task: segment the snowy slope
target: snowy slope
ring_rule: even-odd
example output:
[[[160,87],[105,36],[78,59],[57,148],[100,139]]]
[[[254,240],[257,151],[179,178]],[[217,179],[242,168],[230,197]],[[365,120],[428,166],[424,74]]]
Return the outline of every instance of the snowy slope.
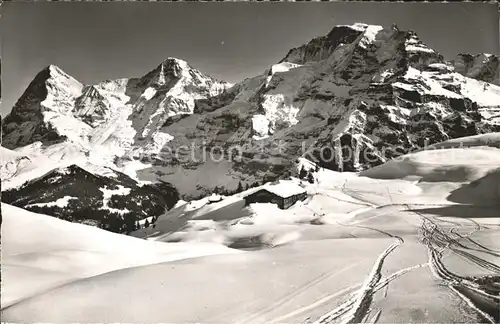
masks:
[[[18,175],[24,171],[33,167],[32,161],[28,156],[18,152],[7,149],[3,147],[0,147],[1,174],[2,181],[5,181],[14,177]]]
[[[491,132],[493,133],[482,134],[473,136],[457,138],[435,144],[429,147],[429,149],[436,148],[452,148],[469,147],[484,146],[500,148],[500,132]]]
[[[499,139],[497,134],[482,135],[462,138],[462,142],[473,144],[453,147],[446,142],[438,144],[427,151],[412,153],[390,161],[380,166],[358,173],[345,172],[341,173],[322,168],[307,160],[301,158],[297,166],[297,171],[303,168],[313,173],[315,180],[314,184],[294,178],[280,182],[278,186],[272,184],[256,187],[228,197],[219,202],[211,203],[209,197],[178,206],[156,220],[155,226],[137,231],[132,235],[160,241],[197,240],[220,242],[230,246],[260,246],[268,244],[277,244],[281,240],[297,240],[304,234],[306,224],[317,222],[329,224],[337,220],[347,221],[364,210],[380,205],[403,204],[407,203],[437,205],[445,205],[454,204],[468,196],[467,204],[490,205],[499,200],[497,193],[498,167],[500,163]],[[294,188],[306,187],[309,197],[305,202],[299,202],[293,207],[284,211],[271,204],[253,204],[246,207],[242,198],[255,191],[273,186],[288,191]]]
[[[67,222],[47,215],[33,213],[7,204],[2,203],[2,298],[2,308],[66,283],[120,269],[175,260],[225,253],[234,253],[235,251],[215,244],[205,243],[180,243],[165,244],[136,239],[131,237],[112,233],[89,226]]]
[[[42,176],[54,169],[61,167],[66,167],[72,164],[78,164],[87,165],[86,160],[88,149],[84,146],[73,143],[63,142],[44,147],[40,141],[11,151],[26,157],[16,164],[12,162],[6,164],[2,164],[2,172],[1,176],[2,182],[2,190],[6,190],[18,187],[27,181]],[[2,148],[4,151],[8,149]]]
[[[138,322],[194,322],[247,323],[261,322],[280,323],[318,321],[328,318],[334,322],[360,322],[362,318],[375,319],[384,322],[410,322],[416,320],[424,322],[495,322],[495,308],[488,308],[487,299],[495,300],[495,280],[499,264],[498,256],[488,253],[498,249],[498,209],[458,203],[450,200],[449,194],[464,185],[469,191],[475,187],[466,185],[481,173],[470,178],[455,176],[456,184],[428,179],[436,171],[429,168],[417,183],[416,178],[398,179],[382,179],[346,172],[342,173],[320,168],[315,174],[319,181],[313,184],[305,183],[311,198],[286,210],[281,210],[270,204],[253,204],[247,208],[252,215],[242,215],[242,206],[236,203],[245,192],[211,203],[209,198],[177,206],[177,212],[171,219],[190,219],[181,231],[167,235],[152,235],[159,241],[194,241],[175,244],[143,241],[144,250],[137,247],[129,254],[134,260],[136,250],[145,260],[154,253],[144,253],[148,244],[169,247],[202,247],[200,241],[223,242],[242,249],[259,250],[236,254],[228,254],[131,268],[72,282],[48,291],[52,284],[51,273],[36,276],[40,294],[2,310],[3,318],[10,321],[91,322],[99,321]],[[478,171],[497,168],[498,163],[473,163],[488,162],[487,155],[494,156],[492,147],[463,148],[474,161],[467,166]],[[422,171],[429,163],[448,167],[442,156],[449,155],[448,149],[408,155]],[[10,281],[26,297],[36,284],[32,281],[20,288],[24,281]],[[9,271],[11,264],[23,263],[8,253],[7,276],[21,276],[21,272]],[[81,244],[100,245],[103,239],[90,241],[71,236]],[[106,266],[117,259],[113,239],[108,250],[116,256],[107,259]],[[482,193],[493,183],[488,180],[476,187]],[[39,233],[47,230],[42,226],[24,226],[20,223],[23,229],[37,229]],[[394,164],[388,163],[376,169],[386,168],[395,170]],[[40,255],[39,264],[46,265],[48,258]],[[165,224],[157,222],[155,230],[162,231]],[[47,306],[55,304],[66,306],[56,310]],[[171,306],[168,311],[163,310],[166,302]],[[480,295],[478,299],[468,299],[475,294]],[[464,166],[466,153],[462,155]]]
[[[378,179],[392,179],[405,178],[418,179],[421,181],[434,181],[465,182],[474,180],[480,178],[490,171],[496,168],[500,163],[500,150],[496,148],[484,146],[480,147],[436,149],[415,153],[397,158],[377,167],[361,172],[360,175]]]

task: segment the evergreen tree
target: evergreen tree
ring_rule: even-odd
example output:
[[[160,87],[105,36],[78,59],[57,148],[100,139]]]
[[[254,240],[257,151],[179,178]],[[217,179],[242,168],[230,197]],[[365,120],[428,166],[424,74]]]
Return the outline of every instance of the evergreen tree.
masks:
[[[299,173],[299,178],[302,179],[306,178],[307,174],[307,172],[304,167],[303,165]]]
[[[180,197],[179,193],[175,187],[171,184],[167,182],[159,180],[161,181],[156,183],[145,185],[141,188],[148,189],[152,189],[159,193],[165,200],[167,205],[168,210],[176,204]]]
[[[120,233],[122,229],[123,221],[120,219],[114,214],[109,213],[105,221],[104,228],[112,232],[119,233]]]
[[[238,186],[236,190],[236,193],[242,192],[243,191],[243,187],[241,181],[239,181]]]
[[[315,181],[313,174],[309,172],[307,176],[308,183],[309,181],[312,185]]]
[[[131,213],[126,213],[128,214],[124,214],[123,218],[124,224],[124,229],[126,233],[127,234],[128,234],[133,231],[136,230],[136,224],[135,215]]]

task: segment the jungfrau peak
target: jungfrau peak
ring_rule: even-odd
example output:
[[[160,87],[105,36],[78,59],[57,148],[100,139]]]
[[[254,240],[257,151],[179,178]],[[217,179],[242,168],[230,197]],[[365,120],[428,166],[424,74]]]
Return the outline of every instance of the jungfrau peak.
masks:
[[[141,78],[140,82],[140,86],[165,87],[172,86],[172,84],[178,81],[182,76],[182,71],[190,68],[187,64],[187,62],[174,58],[169,58],[165,59],[165,60],[153,70]]]
[[[351,26],[344,26],[342,25],[336,26],[325,36],[319,37],[312,40],[308,43],[297,48],[291,49],[281,62],[289,62],[299,64],[303,64],[307,62],[318,61],[325,59],[330,55],[338,48],[344,45],[349,44],[357,40],[363,34],[366,29],[367,25],[357,23]]]

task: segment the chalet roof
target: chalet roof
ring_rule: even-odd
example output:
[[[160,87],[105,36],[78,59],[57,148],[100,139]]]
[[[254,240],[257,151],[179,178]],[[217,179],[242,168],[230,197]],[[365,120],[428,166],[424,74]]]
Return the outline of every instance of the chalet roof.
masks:
[[[223,198],[223,197],[217,194],[213,193],[212,194],[212,195],[208,197],[208,201],[211,202],[218,202],[224,199]]]
[[[277,184],[267,184],[262,187],[262,189],[266,190],[274,194],[283,198],[287,198],[296,195],[301,194],[306,192],[306,189],[300,186],[290,182],[281,182],[281,181]]]

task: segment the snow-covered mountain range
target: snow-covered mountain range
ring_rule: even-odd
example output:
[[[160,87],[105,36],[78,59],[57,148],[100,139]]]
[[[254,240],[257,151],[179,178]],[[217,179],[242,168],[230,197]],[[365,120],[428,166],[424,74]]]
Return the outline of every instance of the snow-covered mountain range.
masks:
[[[83,84],[56,66],[49,66],[36,76],[2,124],[3,143],[0,149],[2,190],[2,318],[10,322],[42,322],[267,323],[478,323],[499,323],[500,290],[500,214],[500,88],[498,84],[498,56],[482,54],[463,55],[450,62],[421,41],[414,32],[359,23],[334,27],[330,33],[291,50],[262,73],[233,85],[207,76],[180,59],[169,58],[143,77],[105,81],[94,85]]]
[[[234,190],[240,182],[246,184],[271,180],[289,173],[295,160],[305,156],[332,170],[355,171],[380,164],[395,156],[423,146],[448,139],[500,130],[500,87],[492,83],[498,81],[498,57],[491,55],[460,55],[457,60],[448,62],[440,54],[423,43],[413,31],[400,31],[396,26],[386,27],[357,23],[350,26],[335,26],[330,32],[288,52],[281,61],[273,65],[261,74],[233,85],[210,77],[177,58],[169,58],[143,77],[103,81],[95,85],[84,85],[56,66],[48,66],[36,76],[3,122],[3,147],[22,153],[38,166],[29,175],[41,175],[55,168],[75,164],[96,175],[114,177],[112,170],[123,172],[140,183],[162,180],[172,183],[185,199],[208,194],[218,185]],[[215,147],[223,151],[221,160],[199,158]],[[7,187],[17,187],[20,181],[8,178]]]

